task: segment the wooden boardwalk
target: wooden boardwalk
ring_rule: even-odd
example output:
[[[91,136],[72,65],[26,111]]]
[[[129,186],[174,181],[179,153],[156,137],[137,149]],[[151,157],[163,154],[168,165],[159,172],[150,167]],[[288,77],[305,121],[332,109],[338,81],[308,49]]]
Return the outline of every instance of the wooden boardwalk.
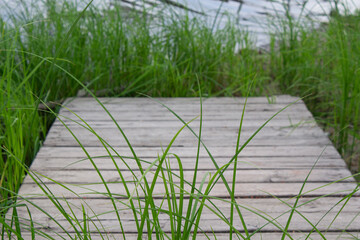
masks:
[[[307,220],[317,227],[327,239],[355,239],[360,236],[360,198],[358,192],[348,201],[344,197],[355,190],[357,186],[353,179],[344,162],[325,134],[316,124],[303,102],[299,101],[278,115],[263,129],[257,135],[239,155],[235,191],[236,201],[240,206],[248,229],[251,233],[261,228],[251,239],[281,239],[281,232],[278,227],[285,228],[291,209],[306,177],[318,158],[320,158],[310,175],[303,191],[288,231],[294,239],[304,239],[314,228]],[[128,204],[124,188],[113,161],[109,155],[133,156],[119,130],[109,116],[96,101],[90,98],[78,98],[67,101],[59,116],[85,148],[98,168],[98,173],[74,137],[59,120],[55,121],[31,168],[46,186],[46,191],[51,191],[71,218],[84,219],[82,206],[87,213],[89,230],[93,232],[92,239],[123,239],[114,209],[106,190],[99,176],[100,172],[115,198],[127,237],[131,239],[136,238],[137,231],[132,212],[123,204]],[[147,174],[148,181],[152,179],[155,167],[150,165],[161,155],[177,132],[184,125],[171,112],[153,100],[145,98],[100,98],[122,128],[135,150],[137,157],[143,160],[143,169],[152,168]],[[244,98],[212,98],[204,100],[202,139],[219,166],[226,165],[235,153],[239,123],[244,105]],[[66,239],[75,238],[75,229],[54,206],[40,187],[27,175],[19,194],[35,205],[27,203],[36,228],[58,239],[62,236]],[[270,100],[266,98],[249,98],[247,103],[240,141],[240,146],[272,115],[297,99],[289,96],[278,96]],[[182,162],[185,179],[190,182],[193,176],[197,151],[197,138],[186,128],[179,134],[169,152],[178,155]],[[206,239],[205,233],[214,240],[213,233],[220,239],[228,239],[229,227],[210,210],[205,208],[200,223],[201,233],[197,239]],[[198,98],[164,98],[159,100],[176,112],[186,122],[200,115],[200,103]],[[209,179],[216,171],[215,167],[206,151],[201,147],[199,167],[196,187],[200,188],[203,178],[206,186]],[[118,158],[114,158],[125,179],[129,181],[135,179],[128,168],[132,168],[137,176],[141,175],[134,160],[130,158],[124,158],[127,166]],[[209,195],[229,201],[229,193],[220,179]],[[164,195],[164,184],[159,179],[154,189],[155,201],[160,208]],[[219,199],[213,201],[227,219],[230,214],[230,204]],[[170,232],[170,222],[166,214],[160,214],[159,220],[163,231]],[[168,156],[172,174],[180,174],[179,167],[173,154]],[[134,183],[129,183],[130,192],[141,197],[144,193],[139,186],[136,193]],[[231,183],[234,164],[231,164],[223,176]],[[200,121],[198,117],[188,125],[198,134]],[[18,207],[20,217],[29,219],[27,208]],[[244,230],[237,216],[233,225],[244,235]],[[100,141],[98,137],[86,127],[79,117],[83,119],[104,141]],[[321,239],[320,235],[314,231],[308,239]],[[105,142],[114,148],[107,152],[104,146]],[[263,218],[274,219],[274,224],[269,223]],[[192,186],[185,184],[185,190],[189,192]],[[40,212],[35,206],[39,207],[50,215]],[[174,182],[179,185],[180,180],[174,176]],[[25,238],[31,239],[31,234],[27,232]],[[39,235],[35,239],[43,239]],[[340,179],[344,180],[329,184]],[[165,203],[161,208],[167,208]]]

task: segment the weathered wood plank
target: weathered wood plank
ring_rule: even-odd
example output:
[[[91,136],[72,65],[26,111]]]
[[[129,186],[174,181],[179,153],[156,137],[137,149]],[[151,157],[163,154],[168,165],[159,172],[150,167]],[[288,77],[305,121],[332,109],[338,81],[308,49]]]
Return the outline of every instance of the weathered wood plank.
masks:
[[[249,105],[245,106],[245,114],[248,112],[257,112],[260,114],[263,112],[271,112],[274,114],[277,112],[281,111],[285,112],[282,114],[291,113],[303,113],[307,115],[308,111],[305,105],[301,104],[292,105],[288,109],[286,104],[257,104],[255,105]],[[106,109],[111,112],[113,111],[122,112],[145,112],[169,112],[169,110],[163,106],[159,104],[153,104],[149,105],[141,104],[137,105],[117,104],[105,104]],[[203,105],[203,111],[209,114],[216,114],[218,115],[223,113],[230,112],[241,116],[244,106],[242,105],[228,105],[221,107],[218,105],[208,104],[210,105]],[[105,113],[104,108],[98,104],[91,102],[87,103],[78,104],[74,105],[70,104],[67,107],[69,111],[73,111],[78,112],[88,111],[97,112],[97,111]],[[169,105],[168,107],[173,111],[178,114],[190,113],[195,114],[200,114],[200,104],[192,105],[180,104],[182,105]]]
[[[290,104],[296,102],[295,104],[303,104],[303,102],[300,98],[286,95],[277,95],[279,96],[265,97],[252,97],[247,99],[247,104]],[[144,97],[145,98],[128,98],[124,97],[120,98],[103,97],[98,99],[104,104],[124,104],[128,105],[135,104],[148,104],[153,105],[158,103],[152,99]],[[203,98],[203,103],[206,104],[226,105],[229,104],[245,104],[245,98],[223,97],[212,97],[210,98]],[[199,98],[183,98],[180,97],[176,98],[154,98],[157,100],[164,103],[169,104],[177,104],[181,105],[186,104],[199,104],[200,102]],[[70,98],[63,104],[67,105],[73,104],[95,102],[94,98],[90,97],[84,97],[80,98]]]
[[[300,198],[296,209],[309,220],[314,223],[321,221],[317,226],[319,230],[323,231],[327,229],[338,213],[339,215],[331,226],[330,230],[356,229],[356,225],[360,220],[356,215],[360,207],[360,198],[353,198],[345,204],[345,200],[339,203],[340,198],[330,198],[332,197],[314,200],[307,198]],[[264,230],[270,231],[279,230],[276,226],[271,223],[267,224],[269,220],[276,219],[278,226],[284,226],[296,199],[280,199],[288,204],[288,206],[277,199],[271,198],[269,199],[241,199],[237,200],[237,204],[246,220],[249,230],[253,231],[260,227],[265,226]],[[101,230],[100,222],[106,224],[106,229],[111,228],[118,227],[117,217],[115,213],[115,209],[110,199],[70,199],[66,200],[59,199],[59,203],[64,212],[81,216],[83,215],[83,206],[89,220],[91,219],[98,224]],[[207,202],[202,214],[203,221],[200,224],[205,232],[224,232],[228,227],[219,217],[216,213],[221,213],[225,217],[230,216],[230,199],[217,200],[211,200],[217,209]],[[34,214],[33,219],[36,222],[44,222],[49,229],[60,230],[55,224],[51,218],[55,219],[61,223],[70,232],[74,232],[57,208],[55,208],[52,202],[47,199],[30,199],[32,205],[28,204],[31,212],[40,214]],[[127,202],[115,199],[116,209],[121,215],[122,222],[127,226],[126,230],[128,233],[137,232],[133,223],[134,218],[133,213],[129,208]],[[294,219],[298,225],[296,230],[306,231],[310,231],[313,227],[295,212]],[[170,229],[166,222],[169,218],[167,214],[160,214],[159,218],[163,223],[163,230],[168,233]],[[167,203],[159,199],[154,202],[156,209],[169,210]],[[24,219],[29,219],[27,208],[19,206],[18,210],[19,216]],[[239,231],[242,231],[237,214],[235,217],[235,222]],[[46,210],[49,215],[42,213],[34,206],[42,206],[42,210]],[[184,205],[184,210],[189,205],[185,200]],[[212,230],[206,224],[214,224],[211,226]],[[144,208],[144,202],[139,204]]]
[[[352,197],[345,205],[345,199],[339,203],[342,198],[334,197],[325,197],[317,199],[303,197],[298,199],[298,204],[296,210],[304,214],[309,213],[322,213],[319,215],[325,215],[326,212],[330,212],[337,213],[342,208],[342,213],[353,212],[360,212],[360,197]],[[279,215],[289,211],[294,204],[296,199],[294,198],[282,198],[278,199],[272,198],[240,198],[235,201],[244,214],[252,215],[260,212],[272,215]],[[81,199],[78,198],[74,199],[58,199],[58,202],[66,212],[70,212],[71,210],[76,214],[82,214],[82,204],[89,215],[97,215],[101,219],[109,219],[109,217],[102,214],[108,213],[111,218],[116,220],[113,203],[110,199]],[[24,200],[20,199],[19,202],[23,203],[30,202],[29,207],[30,210],[39,211],[35,206],[42,206],[42,209],[52,216],[60,216],[60,211],[55,206],[53,202],[48,199],[41,198],[43,199],[28,199]],[[212,199],[212,203],[219,209],[217,209],[207,201],[204,203],[208,206],[203,209],[207,214],[211,214],[212,210],[221,212],[227,217],[230,213],[230,208],[231,198],[225,198],[223,199]],[[127,202],[120,199],[114,199],[117,210],[118,209],[126,216],[131,216],[133,213]],[[167,201],[163,202],[163,199],[154,199],[154,203],[157,209],[168,209]],[[19,207],[17,212],[26,218],[28,214],[26,207]],[[188,208],[188,200],[184,200],[184,209]],[[144,200],[141,200],[140,204],[144,208]],[[179,199],[177,199],[177,203],[179,203]]]
[[[167,124],[167,122],[163,122],[152,124],[148,124],[138,121],[135,126],[126,127],[119,125],[124,131],[130,134],[135,131],[150,135],[149,132],[158,132],[162,134],[166,134],[171,136],[185,126],[184,124]],[[282,136],[290,135],[301,135],[312,134],[315,136],[326,136],[319,128],[314,126],[299,126],[287,124],[282,125],[284,126],[266,126],[261,130],[259,134],[263,132],[277,136],[273,133],[278,132],[282,134]],[[210,127],[210,126],[203,125],[202,132],[205,134],[212,134],[216,135],[222,132],[225,134],[238,134],[239,128],[238,124],[230,126],[227,126],[220,121]],[[99,133],[109,131],[116,131],[117,127],[113,122],[109,122],[109,124],[104,123],[100,125],[87,125],[83,123],[81,125],[77,124],[73,124],[67,125],[72,131],[80,131],[89,132],[89,127],[91,127],[95,132]],[[252,134],[260,128],[261,124],[257,126],[242,126],[241,133],[247,135]],[[51,130],[51,131],[55,133],[62,132],[66,132],[66,127],[62,125],[55,124]],[[197,121],[196,125],[190,123],[189,125],[195,132],[199,132],[199,124]],[[187,132],[187,127],[185,127],[186,131]]]
[[[355,212],[348,212],[345,214],[337,216],[336,213],[328,213],[323,219],[321,215],[314,213],[310,213],[304,214],[307,220],[315,223],[319,222],[316,227],[325,232],[330,225],[330,230],[335,231],[340,231],[347,229],[350,231],[356,231],[356,230],[360,224],[360,219]],[[255,231],[260,228],[264,231],[280,231],[285,228],[286,221],[289,217],[287,213],[282,216],[276,215],[263,219],[253,214],[249,215],[245,215],[247,222],[247,227],[249,231]],[[199,224],[200,232],[205,232],[209,233],[213,232],[217,233],[221,233],[229,231],[228,225],[222,220],[217,217],[213,214],[208,215],[205,212],[202,216],[203,220]],[[110,219],[101,219],[99,220],[94,217],[88,227],[89,231],[112,232],[118,232],[120,225],[116,218]],[[304,218],[296,214],[294,214],[293,221],[297,223],[290,225],[288,231],[301,231],[310,232],[313,228]],[[136,233],[138,232],[131,215],[127,218],[123,217],[122,224],[126,233]],[[53,221],[49,221],[48,217],[37,220],[46,223],[37,227],[49,228],[57,232],[62,231],[62,229]],[[161,229],[166,232],[170,232],[170,224],[169,217],[161,214],[159,217],[159,221]],[[67,220],[59,218],[58,223],[69,232],[72,233],[75,231]],[[244,230],[240,220],[237,216],[233,224],[233,225],[237,230],[243,232]],[[272,224],[268,221],[275,217],[278,223]],[[336,218],[335,222],[331,222]]]
[[[297,196],[302,186],[302,183],[243,183],[235,185],[235,197],[268,197],[274,195],[278,197]],[[107,191],[103,184],[94,184],[76,185],[64,184],[69,189],[65,189],[64,187],[57,184],[47,184],[47,188],[51,190],[55,195],[56,197],[79,198],[77,197],[96,198],[105,198],[108,196]],[[356,183],[336,183],[332,184],[318,183],[306,183],[303,193],[309,196],[338,195],[345,195],[351,193],[356,187]],[[23,184],[24,187],[21,188],[19,194],[28,197],[32,197],[45,198],[44,192],[35,184]],[[126,197],[126,192],[123,183],[109,183],[108,186],[112,194],[117,197],[122,198]],[[229,193],[223,183],[219,182],[213,187],[210,195],[216,197],[228,197]],[[163,198],[165,195],[165,189],[163,184],[155,184],[153,198]],[[141,188],[133,183],[128,183],[127,186],[131,192],[135,194],[136,189],[142,191]],[[190,192],[192,186],[186,185],[184,186],[185,191]],[[142,192],[138,192],[140,197],[145,196]],[[196,187],[200,187],[198,183]]]
[[[143,119],[137,121],[121,120],[117,122],[123,129],[132,128],[172,128],[179,129],[185,125],[178,120],[160,120],[162,121],[144,120]],[[310,119],[306,120],[294,121],[290,119],[286,118],[282,119],[278,119],[275,121],[271,121],[265,126],[268,127],[292,128],[303,127],[315,127],[317,126],[315,121]],[[205,119],[202,123],[202,128],[239,128],[240,120],[227,120]],[[245,119],[242,124],[242,128],[247,129],[259,128],[267,121],[256,118],[253,119]],[[108,121],[102,120],[93,120],[89,119],[85,122],[92,127],[103,127],[105,128],[114,127],[113,121],[109,120]],[[69,119],[59,116],[59,118],[63,120],[66,125],[70,127],[77,126],[81,127],[81,125],[85,125],[84,121],[74,118]],[[200,124],[200,119],[196,119],[190,123],[189,122],[189,126],[193,128],[198,128]],[[59,125],[63,126],[63,122],[57,121],[53,125],[53,127]]]
[[[284,137],[280,136],[262,136],[258,135],[247,144],[250,146],[304,146],[302,147],[311,146],[325,146],[331,143],[329,139],[324,137],[317,137],[305,136],[307,137],[295,136]],[[165,147],[170,143],[171,137],[166,135],[158,136],[147,136],[143,135],[135,136],[126,135],[133,147],[158,147],[162,146]],[[44,146],[55,147],[59,147],[80,146],[72,136],[54,136],[52,137],[48,137],[46,143],[45,141]],[[227,136],[219,135],[211,139],[207,138],[202,138],[207,147],[211,147],[215,146],[220,147],[235,147],[237,142],[235,137],[231,140],[227,139]],[[82,146],[91,147],[101,147],[102,145],[99,139],[95,135],[87,134],[81,135],[77,134],[76,136],[79,140]],[[198,141],[194,136],[189,136],[192,134],[182,134],[177,137],[173,145],[179,147],[188,147],[196,145]],[[128,145],[121,135],[115,132],[113,136],[105,137],[101,134],[100,137],[113,147],[124,147]],[[244,137],[240,139],[240,146],[246,143],[249,137],[242,135]],[[58,140],[63,140],[63,142],[56,141]]]
[[[310,169],[284,170],[237,170],[236,182],[241,183],[256,183],[269,183],[276,182],[280,183],[285,182],[296,182],[300,183],[303,182],[309,173]],[[39,178],[45,183],[51,183],[52,180],[64,183],[101,183],[102,181],[96,170],[75,170],[71,171],[57,170],[41,170],[34,173],[40,174]],[[311,173],[308,179],[308,182],[333,182],[351,176],[351,174],[348,170],[343,168],[344,169],[314,169]],[[105,182],[121,182],[122,180],[118,171],[114,170],[99,170]],[[133,172],[127,171],[122,171],[121,174],[125,181],[133,181],[135,177],[139,179],[143,176],[141,174],[138,170]],[[197,173],[197,181],[198,183],[209,174],[213,175],[217,172],[213,170],[199,170]],[[173,183],[180,184],[180,172],[172,169],[164,170],[166,174],[170,173],[173,178]],[[185,181],[192,182],[194,171],[183,171]],[[231,171],[227,171],[222,174],[228,182],[232,182],[233,172]],[[152,181],[156,168],[154,167],[151,171],[147,172],[146,177],[148,181]],[[23,183],[33,183],[32,179],[27,178]],[[353,177],[343,180],[346,181],[354,181]],[[47,177],[41,177],[41,175],[45,176]]]
[[[327,240],[352,239],[356,239],[360,238],[360,232],[325,232],[324,230],[323,234]],[[261,240],[274,239],[274,240],[283,238],[281,233],[261,232],[263,233],[258,233],[251,237],[252,240]],[[211,233],[206,235],[199,233],[196,238],[198,240],[229,240],[229,234],[223,233],[219,233],[215,234],[216,238]],[[123,239],[122,234],[118,233],[111,233],[103,233],[102,234],[96,233],[91,233],[91,239],[95,240],[112,239]],[[291,232],[288,234],[292,237],[290,239],[287,235],[285,238],[286,240],[293,239],[301,240],[306,239],[308,233]],[[309,239],[323,239],[318,233],[315,232],[311,234]],[[132,240],[137,239],[138,235],[136,234],[126,234],[126,239]],[[25,240],[30,240],[32,235],[27,234],[23,236]],[[36,239],[43,240],[41,239],[48,239],[41,236],[36,235]],[[148,235],[144,235],[142,239],[148,239]],[[238,239],[234,234],[233,239]],[[64,237],[70,237],[66,235],[62,234]],[[152,238],[157,238],[154,234]],[[171,235],[168,234],[168,237],[171,238]],[[70,235],[75,238],[74,234]],[[52,232],[46,232],[49,234]]]
[[[179,119],[170,112],[166,110],[158,110],[160,111],[148,112],[145,114],[140,112],[122,111],[124,112],[112,111],[111,114],[116,121],[133,120],[151,121],[160,122],[165,120],[170,121],[179,121]],[[278,114],[274,119],[296,123],[307,121],[310,119],[313,120],[312,115],[308,112],[289,112],[285,111]],[[203,121],[210,120],[228,120],[239,121],[241,118],[242,112],[235,113],[233,112],[224,112],[220,114],[216,112],[209,113],[205,111],[203,114]],[[88,121],[113,121],[108,114],[104,111],[100,112],[92,111],[83,111],[79,109],[75,111],[83,120]],[[276,112],[272,112],[246,112],[244,118],[244,122],[255,120],[262,121],[264,122],[273,116]],[[199,116],[200,112],[193,113],[177,113],[185,122],[189,121]],[[79,118],[71,112],[67,110],[61,109],[59,116],[65,118],[69,118],[75,120],[79,120]]]
[[[237,169],[297,169],[310,170],[315,164],[317,157],[308,157],[297,156],[293,157],[242,157],[238,159],[238,164]],[[93,170],[94,168],[93,164],[87,159],[85,155],[81,156],[65,157],[54,157],[55,154],[49,157],[38,155],[37,160],[32,164],[31,169],[37,171],[45,169],[50,170]],[[113,170],[115,166],[114,162],[116,163],[120,170],[125,171],[128,169],[122,160],[116,156],[113,156],[114,160],[108,157],[93,156],[92,160],[99,170]],[[321,157],[314,168],[330,169],[332,168],[339,169],[346,169],[346,163],[341,159],[332,159]],[[181,159],[182,165],[184,170],[193,170],[195,165],[196,157],[182,157]],[[213,169],[214,165],[210,158],[201,157],[199,161],[198,169]],[[141,158],[142,167],[146,168],[157,159],[152,158]],[[215,159],[218,166],[223,166],[229,162],[230,158],[218,157]],[[131,169],[137,169],[138,167],[135,161],[131,159],[123,159]],[[172,170],[178,170],[179,168],[177,160],[173,157],[170,157],[170,162]],[[233,165],[231,164],[228,169],[233,169]]]
[[[332,146],[291,146],[293,147],[285,146],[248,146],[243,149],[239,155],[241,157],[313,157],[314,161],[320,156],[339,159],[340,156],[336,149]],[[74,158],[85,158],[86,156],[82,148],[80,147],[43,147],[39,152],[37,156],[40,157],[56,157],[60,158],[65,157]],[[155,159],[164,152],[166,145],[163,147],[159,147],[155,146],[151,147],[135,147],[133,148],[138,158],[151,158]],[[209,151],[214,158],[226,157],[230,159],[235,155],[235,147],[208,147]],[[180,158],[189,157],[196,157],[197,151],[196,147],[177,147],[170,147],[169,156],[176,153]],[[109,156],[109,154],[104,147],[85,147],[85,150],[92,156]],[[133,155],[128,147],[115,147],[110,149],[109,150],[112,155],[128,156],[132,157]],[[199,157],[207,157],[209,156],[205,149],[201,148]]]

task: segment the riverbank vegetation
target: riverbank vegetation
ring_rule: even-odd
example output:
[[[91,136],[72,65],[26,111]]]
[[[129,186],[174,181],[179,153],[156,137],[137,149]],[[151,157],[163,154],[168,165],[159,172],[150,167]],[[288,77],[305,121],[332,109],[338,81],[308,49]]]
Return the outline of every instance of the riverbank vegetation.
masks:
[[[257,50],[250,34],[235,25],[230,18],[226,27],[214,31],[214,25],[201,20],[175,14],[153,15],[141,11],[133,12],[114,6],[106,10],[90,6],[82,13],[77,6],[66,2],[46,1],[44,9],[29,13],[25,9],[21,14],[0,20],[0,103],[0,147],[0,208],[10,204],[16,193],[25,175],[23,164],[29,166],[55,117],[48,112],[43,103],[61,103],[65,98],[76,95],[81,87],[69,74],[79,80],[98,96],[139,96],[145,94],[155,97],[193,97],[201,94],[196,80],[200,81],[203,96],[244,96],[252,83],[251,96],[279,94],[289,94],[303,97],[308,107],[326,131],[330,133],[331,139],[354,173],[359,172],[360,108],[360,12],[351,15],[331,14],[328,22],[315,29],[299,26],[288,16],[283,19],[284,28],[273,34],[268,50]],[[54,111],[59,106],[54,104]]]

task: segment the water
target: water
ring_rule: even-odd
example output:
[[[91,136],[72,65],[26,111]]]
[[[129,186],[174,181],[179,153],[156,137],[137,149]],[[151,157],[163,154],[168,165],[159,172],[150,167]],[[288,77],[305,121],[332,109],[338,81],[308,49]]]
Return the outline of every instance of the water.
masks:
[[[178,4],[189,10],[190,17],[203,18],[210,23],[217,19],[219,28],[224,27],[228,19],[225,17],[219,17],[219,8],[221,16],[225,14],[232,16],[237,23],[244,29],[250,32],[255,40],[257,46],[261,46],[266,45],[269,41],[269,31],[274,31],[273,26],[269,25],[272,17],[280,18],[278,16],[285,16],[287,6],[292,17],[296,20],[300,18],[303,22],[307,19],[311,19],[311,21],[317,23],[324,22],[328,19],[327,15],[334,6],[334,0],[289,0],[291,1],[283,0],[225,0],[221,1],[217,0],[166,0],[174,3],[170,11],[175,11],[180,14],[184,14],[184,10]],[[94,0],[93,4],[100,7],[106,7],[115,2],[119,3],[124,6],[139,9],[146,8],[156,14],[157,11],[162,11],[164,4],[159,0]],[[19,12],[24,11],[18,1],[10,0],[0,0],[0,13],[4,20],[13,12]],[[338,6],[341,11],[344,11],[344,6],[353,11],[360,8],[360,0],[339,0]],[[41,6],[41,1],[31,0],[23,0],[31,5]],[[83,0],[83,4],[79,4],[79,8],[83,7],[87,4]],[[70,0],[74,1],[80,2],[76,0]],[[205,14],[199,14],[200,12]]]
[[[189,9],[191,17],[202,17],[196,12],[201,12],[206,14],[206,18],[211,22],[217,17],[220,22],[219,27],[225,26],[228,18],[219,18],[218,12],[220,8],[222,14],[228,14],[234,17],[240,26],[250,32],[255,39],[257,46],[264,46],[268,44],[269,40],[269,32],[275,31],[274,26],[269,25],[269,22],[273,22],[272,18],[279,19],[278,15],[284,18],[287,6],[291,15],[296,20],[301,19],[303,22],[307,19],[316,25],[327,21],[330,10],[334,8],[334,0],[275,0],[225,0],[221,1],[217,0],[172,0],[172,2],[179,3]],[[338,5],[339,10],[351,9],[353,11],[360,8],[360,0],[339,0]],[[140,2],[136,0],[127,0],[122,2],[123,6],[134,7],[134,4]],[[143,3],[148,8],[154,8],[151,4]],[[148,2],[156,3],[161,2],[158,0],[152,0]],[[178,12],[183,11],[178,7],[173,7]],[[137,6],[140,8],[143,6]]]

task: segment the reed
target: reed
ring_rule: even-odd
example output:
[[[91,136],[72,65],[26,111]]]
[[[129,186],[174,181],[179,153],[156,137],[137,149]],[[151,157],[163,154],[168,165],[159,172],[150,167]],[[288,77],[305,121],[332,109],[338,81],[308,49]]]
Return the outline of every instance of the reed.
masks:
[[[328,17],[328,23],[317,24],[313,23],[314,27],[309,29],[309,23],[305,25],[295,21],[290,15],[280,21],[282,26],[272,40],[269,57],[268,72],[272,77],[272,81],[277,84],[282,93],[300,96],[311,95],[304,99],[309,109],[326,131],[328,131],[333,142],[348,164],[353,173],[360,171],[359,158],[359,107],[360,93],[359,84],[360,80],[358,63],[360,57],[358,37],[360,19],[359,11],[351,15],[341,15],[336,7]]]
[[[27,11],[11,15],[6,19],[0,19],[0,102],[4,103],[0,107],[0,214],[3,218],[10,206],[16,206],[17,192],[31,162],[42,143],[58,109],[56,103],[50,111],[44,107],[52,102],[59,103],[65,98],[76,95],[79,90],[88,89],[85,94],[93,93],[97,96],[138,96],[143,93],[155,97],[224,96],[246,96],[267,95],[283,93],[301,96],[308,96],[304,100],[321,125],[329,132],[332,140],[354,173],[360,172],[359,141],[360,80],[359,76],[360,46],[359,38],[360,26],[360,13],[344,14],[334,11],[327,24],[317,25],[317,29],[302,25],[288,14],[278,22],[278,31],[272,39],[269,51],[258,52],[254,47],[249,33],[239,28],[231,18],[225,28],[214,31],[215,22],[211,23],[175,13],[151,15],[151,12],[131,12],[118,6],[103,9],[88,4],[85,9],[65,1],[60,4],[55,1],[49,0],[43,2],[31,12]],[[134,202],[130,207],[140,221],[139,230],[149,222],[153,223],[149,216],[156,216],[153,203],[146,203],[148,215],[139,216]],[[179,231],[179,221],[184,221],[176,213],[172,218],[174,234]],[[157,174],[171,182],[174,177],[159,167]],[[193,210],[190,204],[187,212],[194,222]],[[174,212],[180,214],[185,208],[179,208]],[[239,206],[233,205],[234,211],[238,211]],[[146,192],[151,194],[151,184]],[[253,91],[247,91],[252,83]],[[84,224],[81,231],[86,232]],[[55,205],[60,207],[54,198]],[[195,202],[196,196],[191,195]]]

